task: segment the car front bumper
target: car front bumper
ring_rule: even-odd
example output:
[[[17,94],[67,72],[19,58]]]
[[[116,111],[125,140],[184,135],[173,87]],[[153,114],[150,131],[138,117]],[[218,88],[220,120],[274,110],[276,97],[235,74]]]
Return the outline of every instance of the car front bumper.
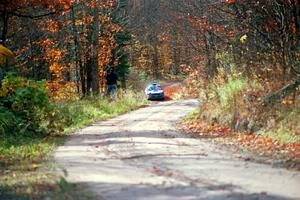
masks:
[[[150,100],[163,100],[165,98],[164,95],[165,94],[147,94],[147,99]]]

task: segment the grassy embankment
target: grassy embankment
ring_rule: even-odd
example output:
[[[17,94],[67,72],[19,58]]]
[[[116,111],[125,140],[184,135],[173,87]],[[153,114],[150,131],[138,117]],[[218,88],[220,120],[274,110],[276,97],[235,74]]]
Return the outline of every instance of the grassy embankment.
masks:
[[[79,129],[96,121],[108,119],[139,107],[146,103],[142,94],[137,94],[129,91],[115,102],[110,102],[106,99],[87,99],[67,102],[55,103],[56,111],[59,115],[56,119],[64,131],[57,133],[53,133],[46,136],[43,135],[37,136],[17,134],[12,134],[9,136],[2,136],[0,143],[0,199],[40,199],[45,197],[49,197],[55,199],[90,199],[89,194],[80,192],[75,186],[69,184],[63,179],[57,176],[52,172],[51,153],[57,146],[63,143],[67,138],[68,133]]]
[[[291,163],[291,167],[300,165],[300,102],[299,89],[288,95],[280,102],[269,105],[264,105],[264,99],[288,83],[278,81],[276,83],[255,77],[246,78],[239,73],[228,75],[221,70],[217,76],[208,84],[204,81],[195,81],[194,77],[177,96],[184,96],[188,94],[192,94],[198,98],[201,103],[199,110],[190,115],[185,121],[186,129],[198,137],[207,138],[218,138],[219,141],[234,145],[242,150],[254,152],[257,155],[271,156]]]

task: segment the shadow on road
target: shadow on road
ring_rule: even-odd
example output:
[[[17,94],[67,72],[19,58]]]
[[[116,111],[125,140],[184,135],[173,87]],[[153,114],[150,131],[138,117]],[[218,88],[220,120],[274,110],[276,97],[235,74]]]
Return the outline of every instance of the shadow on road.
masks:
[[[125,184],[113,183],[109,184],[105,183],[89,182],[83,182],[79,184],[85,187],[91,185],[96,189],[100,191],[109,191],[113,189],[115,191],[113,196],[117,199],[130,200],[160,199],[169,200],[183,200],[187,199],[192,200],[296,200],[292,198],[288,198],[280,196],[272,195],[265,193],[251,193],[249,194],[241,192],[232,192],[233,189],[237,189],[237,186],[225,184],[220,184],[204,186],[200,187],[186,186],[174,186],[170,187],[166,186],[159,187],[155,186],[139,184],[139,185],[130,184],[130,185]],[[129,196],[124,195],[124,190],[127,190],[127,194],[132,194]],[[196,190],[199,195],[194,195]],[[114,197],[108,196],[109,199]],[[214,190],[214,194],[210,193]],[[118,191],[122,191],[119,194]],[[98,199],[102,199],[99,196]],[[134,194],[134,197],[131,195]]]

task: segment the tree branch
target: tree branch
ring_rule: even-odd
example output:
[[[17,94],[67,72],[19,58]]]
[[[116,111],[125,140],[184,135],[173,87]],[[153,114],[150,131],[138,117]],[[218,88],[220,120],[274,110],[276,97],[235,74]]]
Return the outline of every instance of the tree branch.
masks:
[[[35,19],[39,19],[47,16],[52,15],[57,13],[57,11],[53,11],[51,12],[38,15],[26,15],[15,12],[8,13],[14,16],[25,18]]]

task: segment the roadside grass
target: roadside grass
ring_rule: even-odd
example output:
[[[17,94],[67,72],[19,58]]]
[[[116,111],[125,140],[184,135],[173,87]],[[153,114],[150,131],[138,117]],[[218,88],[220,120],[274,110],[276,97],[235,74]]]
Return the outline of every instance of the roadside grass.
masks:
[[[197,119],[198,115],[199,117],[199,113],[200,111],[199,110],[195,110],[193,111],[183,118],[183,122],[186,122],[187,123],[193,120]]]
[[[66,104],[65,102],[57,103],[57,106],[59,110],[59,116],[62,118],[59,123],[63,123],[65,132],[69,132],[77,130],[96,121],[103,120],[117,116],[124,113],[135,109],[146,104],[147,102],[142,93],[134,92],[129,90],[129,91],[122,93],[116,101],[112,101],[106,98],[90,98],[84,99],[80,101],[71,101]]]
[[[300,102],[298,97],[297,102],[296,102],[292,105],[290,105],[289,109],[280,109],[276,113],[276,119],[272,118],[268,120],[267,119],[267,123],[266,128],[259,132],[262,135],[267,137],[271,137],[281,142],[286,144],[291,143],[295,143],[300,142]]]
[[[252,133],[247,133],[250,134],[257,135],[261,135],[262,137],[271,138],[275,141],[283,144],[300,143],[300,125],[299,123],[300,119],[300,115],[299,111],[295,111],[291,112],[286,111],[286,112],[281,113],[280,117],[277,118],[277,124],[272,124],[276,122],[272,122],[262,127],[259,131]],[[195,129],[195,131],[208,133],[220,130],[221,128],[222,130],[227,126],[223,126],[217,123],[212,122],[200,116],[204,112],[208,111],[200,109],[194,111],[188,115],[183,119],[183,123],[186,124]],[[220,137],[226,136],[231,134],[230,129],[226,128],[227,132],[221,133]],[[238,130],[235,131],[237,137],[242,137],[246,134]]]
[[[75,131],[97,121],[108,119],[124,113],[139,108],[147,103],[142,94],[128,91],[114,101],[110,101],[105,98],[89,98],[78,101],[64,102],[56,103],[58,114],[57,119],[57,126],[59,126],[64,130],[60,133],[51,134],[46,137],[22,135],[14,134],[10,136],[3,136],[0,140],[0,199],[43,199],[47,198],[54,199],[93,199],[92,194],[80,190],[76,185],[70,184],[65,180],[54,173],[54,165],[51,160],[51,154],[56,147],[64,143],[68,137],[68,133]]]
[[[238,130],[232,131],[227,127],[206,119],[201,116],[203,112],[210,112],[204,109],[208,108],[204,106],[186,116],[182,122],[184,131],[191,134],[196,137],[213,139],[219,143],[233,146],[242,151],[251,152],[256,156],[266,156],[272,158],[282,166],[295,169],[300,171],[300,123],[299,125],[300,116],[299,109],[299,105],[295,104],[289,109],[282,109],[279,113],[277,110],[277,115],[271,115],[274,117],[267,120],[267,122],[259,131],[245,134],[244,132]]]
[[[261,137],[270,138],[273,142],[284,144],[300,143],[300,100],[299,89],[287,95],[278,102],[274,102],[274,104],[265,104],[264,101],[268,95],[272,94],[280,88],[287,84],[284,80],[275,84],[271,81],[269,82],[254,75],[245,75],[240,71],[234,68],[231,73],[227,73],[225,68],[220,68],[214,78],[208,83],[204,80],[198,80],[192,74],[190,80],[187,81],[187,84],[183,90],[188,94],[197,94],[197,97],[201,103],[198,114],[194,117],[190,117],[190,123],[193,129],[209,134],[217,131],[223,136],[237,133],[243,137],[245,135],[260,135]]]
[[[300,142],[300,135],[295,135],[293,131],[285,126],[284,124],[281,124],[279,129],[275,131],[271,131],[265,132],[266,131],[261,131],[258,133],[266,137],[270,137],[275,139],[276,140],[280,141],[280,142],[285,144],[294,143]]]

